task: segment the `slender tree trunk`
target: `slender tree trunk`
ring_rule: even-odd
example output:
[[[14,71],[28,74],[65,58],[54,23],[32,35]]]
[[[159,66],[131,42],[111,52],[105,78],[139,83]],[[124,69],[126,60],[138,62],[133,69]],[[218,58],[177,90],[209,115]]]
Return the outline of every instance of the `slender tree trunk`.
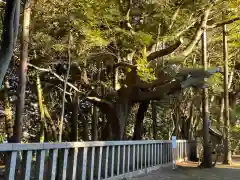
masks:
[[[81,117],[79,119],[82,121],[84,129],[83,127],[83,130],[82,134],[83,136],[83,140],[85,141],[89,141],[89,132],[88,134],[89,131],[88,120],[87,116],[86,118],[83,114],[78,115]]]
[[[92,108],[92,113],[91,111],[92,117],[91,132],[92,137],[91,140],[93,141],[97,141],[98,139],[98,110],[96,105],[93,105]],[[97,80],[100,81],[101,79],[100,75],[101,76],[100,62],[98,62],[97,65],[98,71],[98,75]],[[86,66],[86,61],[85,64]]]
[[[203,97],[202,95],[203,101],[202,105],[203,121],[203,161],[202,166],[206,168],[212,168],[212,160],[211,147],[209,141],[209,113],[208,94],[208,90],[209,89],[205,88],[203,90]],[[207,58],[207,42],[206,29],[203,30],[202,39],[202,61],[204,68],[204,70],[207,70],[208,63]]]
[[[79,105],[78,101],[78,97],[75,95],[74,99],[72,103],[72,108],[71,123],[71,128],[70,141],[74,141],[72,142],[78,141],[78,113],[79,115],[78,111],[79,107],[77,106]]]
[[[39,75],[37,75],[37,83],[38,99],[39,103],[37,104],[39,105],[40,117],[41,118],[40,121],[40,136],[39,140],[40,142],[44,142],[44,132],[45,120],[45,116],[43,97],[41,85]]]
[[[64,90],[62,100],[62,109],[60,122],[59,129],[59,142],[62,142],[62,136],[63,126],[65,111],[65,99],[66,91],[67,83],[70,71],[71,65],[71,48],[72,40],[72,36],[71,32],[69,32],[69,36],[68,49],[68,66],[67,73],[65,77],[64,86]]]
[[[97,108],[95,105],[93,105],[92,110],[92,141],[97,141],[98,137],[98,128],[97,130],[98,125],[98,121]]]
[[[219,116],[217,124],[217,129],[219,129],[220,130],[224,120],[224,97],[221,97],[221,101],[220,108]]]
[[[192,100],[190,107],[190,114],[188,122],[187,133],[188,131],[187,136],[188,138],[186,139],[191,140],[193,139],[193,127],[194,121],[193,123],[194,117],[194,103]]]
[[[223,123],[224,121],[224,95],[221,95],[221,100],[220,111],[218,120],[217,124],[217,128],[220,130],[222,125],[225,123]],[[234,73],[234,69],[233,69],[230,75],[228,83],[228,89],[230,89],[232,84]],[[230,105],[231,107],[231,104]]]
[[[231,158],[230,133],[230,127],[229,108],[229,102],[228,83],[228,56],[227,37],[227,25],[224,25],[223,28],[223,48],[224,66],[224,109],[225,107],[224,116],[224,157],[223,164],[230,164],[231,162]]]
[[[153,134],[153,139],[156,140],[157,138],[157,132],[156,127],[157,129],[156,125],[157,127],[157,112],[156,105],[156,101],[151,101],[152,111],[152,118],[153,124],[152,122]]]
[[[51,116],[46,105],[44,105],[44,112],[45,116],[48,121],[48,123],[51,129],[52,133],[52,137],[51,137],[53,141],[57,141],[58,139],[57,135],[57,131],[55,125]]]
[[[179,106],[177,103],[175,108],[174,109],[174,114],[173,115],[174,119],[173,117],[174,122],[174,126],[173,135],[174,135],[178,138],[181,138],[179,136],[179,132],[180,126],[179,128],[180,124],[180,111]]]
[[[21,41],[21,51],[20,64],[20,68],[18,94],[17,102],[16,107],[16,114],[14,126],[14,137],[13,139],[15,143],[19,143],[21,142],[22,132],[22,125],[24,109],[25,99],[25,92],[27,80],[26,78],[27,76],[27,70],[28,54],[29,34],[29,30],[31,14],[31,7],[32,1],[30,0],[26,0],[24,7],[23,18],[23,25]]]

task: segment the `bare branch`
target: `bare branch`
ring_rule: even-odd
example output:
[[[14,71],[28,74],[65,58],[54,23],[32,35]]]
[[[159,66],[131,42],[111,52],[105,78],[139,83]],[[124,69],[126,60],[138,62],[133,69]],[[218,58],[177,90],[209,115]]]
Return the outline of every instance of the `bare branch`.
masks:
[[[45,72],[49,72],[50,73],[58,79],[63,82],[64,82],[64,80],[61,76],[54,72],[50,69],[42,68],[36,66],[30,63],[28,63],[28,66],[40,71]],[[67,85],[74,89],[76,91],[81,94],[85,94],[82,92],[75,86],[69,82],[67,82]]]
[[[179,39],[176,43],[168,47],[168,48],[157,51],[154,52],[148,55],[147,60],[150,61],[151,61],[159,57],[161,57],[169,54],[175,51],[182,43],[182,39]]]
[[[211,25],[207,25],[207,29],[210,29],[222,26],[226,24],[230,24],[236,21],[240,20],[240,16],[238,17],[236,17],[232,19],[225,20],[221,22],[216,23]]]
[[[169,30],[173,28],[172,27],[179,13],[180,9],[181,6],[177,8],[173,15],[172,20],[171,18],[171,23],[169,27]]]
[[[206,28],[208,19],[211,9],[213,5],[212,3],[206,10],[207,11],[205,11],[200,24],[197,30],[193,39],[187,46],[185,49],[180,55],[181,56],[185,57],[189,55],[193,50],[196,45],[200,39],[202,34],[202,29],[205,28]]]
[[[110,102],[104,99],[100,99],[102,98],[88,96],[86,99],[91,102],[97,105],[98,106],[104,105],[104,104],[109,106],[112,107],[113,107],[113,104]]]
[[[152,91],[146,92],[140,91],[138,95],[133,98],[135,98],[134,101],[138,102],[142,101],[153,100],[159,100],[163,98],[166,95],[174,93],[182,89],[181,86],[181,81],[175,80],[163,85],[157,87]]]

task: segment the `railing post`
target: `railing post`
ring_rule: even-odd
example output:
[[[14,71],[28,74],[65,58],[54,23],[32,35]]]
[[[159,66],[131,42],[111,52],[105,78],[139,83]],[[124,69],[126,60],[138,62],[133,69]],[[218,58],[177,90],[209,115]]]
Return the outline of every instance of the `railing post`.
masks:
[[[138,143],[137,148],[137,164],[136,169],[139,170],[139,162],[140,164],[139,158],[140,160],[139,156],[141,155],[140,152],[140,146],[139,148],[140,145]]]
[[[111,177],[115,176],[114,175],[114,169],[115,165],[114,161],[115,155],[115,147],[113,144],[112,149],[112,153],[111,151],[112,157],[111,170]]]
[[[168,165],[170,162],[170,143],[168,142],[167,146],[168,144]]]
[[[160,146],[160,153],[161,161],[161,165],[163,165],[163,143],[161,143]]]
[[[108,175],[108,162],[109,150],[109,146],[106,147],[106,151],[105,164],[105,179],[107,179]]]
[[[135,171],[135,159],[136,155],[135,150],[135,145],[133,145],[133,154],[132,152],[133,156],[133,162],[132,167],[133,165],[132,170]]]
[[[102,168],[101,170],[102,162],[102,154],[103,148],[101,145],[99,151],[99,156],[98,169],[98,180],[102,179],[101,178],[101,172]]]
[[[84,147],[83,151],[83,155],[82,170],[82,180],[86,180],[86,175],[87,161],[88,159],[87,158],[88,148],[86,147]]]
[[[31,167],[32,159],[32,151],[23,151],[23,156],[22,160],[20,173],[21,173],[20,179],[29,180],[30,178]]]
[[[141,164],[140,168],[143,169],[143,146],[145,145],[141,145]]]
[[[50,151],[49,154],[49,160],[48,164],[49,162],[48,167],[49,165],[48,170],[48,175],[47,175],[49,179],[54,180],[55,180],[57,172],[57,161],[58,153],[58,149],[54,149],[52,150],[48,150]]]
[[[16,164],[18,152],[16,151],[13,151],[5,153],[10,157],[7,157],[7,164],[5,173],[4,178],[4,179],[9,180],[13,179],[15,178]]]
[[[94,167],[95,159],[95,147],[92,147],[91,160],[91,167],[90,180],[93,180],[94,174],[94,169],[95,165]]]
[[[145,166],[143,167],[147,168],[147,144],[145,144],[145,158],[144,156],[145,160]]]
[[[151,144],[151,148],[152,146],[151,151],[151,155],[152,155],[150,160],[151,164],[150,162],[150,167],[154,165],[153,162],[154,158],[153,160],[154,155],[153,157],[154,153],[153,155],[153,145],[155,144]]]
[[[43,180],[44,170],[45,155],[45,150],[40,150],[40,152],[37,152],[37,179],[39,180]]]
[[[127,164],[127,172],[131,171],[130,170],[130,145],[128,145],[128,151]]]
[[[154,166],[158,165],[157,164],[157,143],[155,143],[154,146]]]
[[[65,180],[66,179],[67,165],[68,159],[69,149],[64,149],[64,156],[63,165],[62,169],[63,167],[62,172],[62,180]]]
[[[122,163],[123,161],[122,168],[122,174],[126,173],[125,172],[125,160],[126,158],[125,153],[126,149],[125,151],[126,148],[124,144],[123,147],[123,159]]]
[[[118,154],[117,167],[117,175],[119,175],[120,171],[120,146],[118,146]]]

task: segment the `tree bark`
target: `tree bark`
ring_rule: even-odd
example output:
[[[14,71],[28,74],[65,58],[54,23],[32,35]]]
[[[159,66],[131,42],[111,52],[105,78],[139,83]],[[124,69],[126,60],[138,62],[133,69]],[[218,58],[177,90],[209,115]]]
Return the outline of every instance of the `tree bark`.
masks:
[[[156,130],[157,126],[157,112],[156,105],[156,101],[151,101],[152,111],[152,118],[153,124],[152,122],[153,134],[153,139],[156,140],[157,138],[157,128]]]
[[[79,109],[78,105],[79,105],[78,101],[78,97],[75,95],[74,99],[72,103],[72,109],[71,122],[70,124],[71,128],[70,141],[76,142],[77,140],[78,142],[78,111],[79,113],[78,109]]]
[[[136,119],[134,129],[133,140],[140,140],[142,139],[143,129],[143,122],[145,114],[147,111],[148,107],[150,103],[150,101],[145,101],[141,103],[140,103],[136,117]]]
[[[22,125],[24,109],[25,99],[25,92],[27,80],[26,78],[27,76],[27,69],[28,55],[29,35],[29,30],[31,15],[31,7],[32,1],[30,0],[26,0],[24,7],[23,18],[23,25],[21,41],[21,51],[20,64],[19,79],[18,96],[16,106],[16,112],[15,117],[13,141],[16,143],[20,143],[21,142],[22,132]],[[17,6],[16,3],[15,6]]]
[[[85,141],[89,141],[89,133],[88,135],[89,129],[88,122],[88,118],[83,115],[84,114],[79,114],[80,118],[81,122],[82,120],[83,126],[83,140]]]
[[[98,137],[98,129],[97,131],[98,124],[98,120],[97,107],[94,105],[93,104],[92,111],[92,129],[91,127],[92,133],[92,141],[97,141]]]
[[[221,101],[220,108],[219,116],[217,124],[217,129],[219,129],[220,131],[222,124],[223,126],[224,118],[224,97],[221,97]]]
[[[59,142],[62,142],[62,136],[63,126],[65,111],[65,99],[67,84],[68,79],[70,71],[71,65],[71,48],[72,40],[72,36],[71,32],[69,32],[69,36],[68,49],[68,67],[66,76],[65,76],[63,93],[62,102],[62,109],[60,121],[59,130]]]
[[[203,159],[202,166],[206,168],[212,168],[212,160],[211,147],[209,141],[209,113],[208,94],[208,89],[206,88],[203,89],[202,101],[203,101],[202,105],[202,109],[203,117],[202,115],[203,121],[203,141],[204,139],[203,146],[204,150],[203,151]],[[206,32],[206,28],[203,29],[202,40],[202,61],[204,68],[204,70],[207,70],[208,63],[207,60],[207,41]]]
[[[223,27],[223,48],[224,66],[224,109],[225,107],[224,114],[224,157],[223,164],[230,164],[231,162],[231,154],[230,135],[230,127],[229,108],[229,102],[228,83],[228,56],[227,37],[227,27],[226,23]]]
[[[1,86],[3,81],[9,65],[13,54],[15,44],[17,39],[18,33],[19,24],[20,10],[20,0],[13,0],[9,1],[6,1],[4,17],[3,28],[2,39],[1,43],[0,56],[0,86]]]

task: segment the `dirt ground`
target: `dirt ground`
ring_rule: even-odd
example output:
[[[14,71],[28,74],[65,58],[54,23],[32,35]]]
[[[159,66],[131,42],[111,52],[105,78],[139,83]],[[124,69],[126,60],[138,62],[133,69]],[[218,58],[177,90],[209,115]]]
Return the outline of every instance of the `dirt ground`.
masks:
[[[150,173],[146,176],[141,176],[133,178],[135,180],[239,180],[240,178],[240,163],[235,163],[231,166],[219,164],[214,168],[210,169],[205,169],[197,167],[198,163],[187,162],[185,163],[181,163],[176,170],[173,171],[171,168],[166,168],[156,171]]]

